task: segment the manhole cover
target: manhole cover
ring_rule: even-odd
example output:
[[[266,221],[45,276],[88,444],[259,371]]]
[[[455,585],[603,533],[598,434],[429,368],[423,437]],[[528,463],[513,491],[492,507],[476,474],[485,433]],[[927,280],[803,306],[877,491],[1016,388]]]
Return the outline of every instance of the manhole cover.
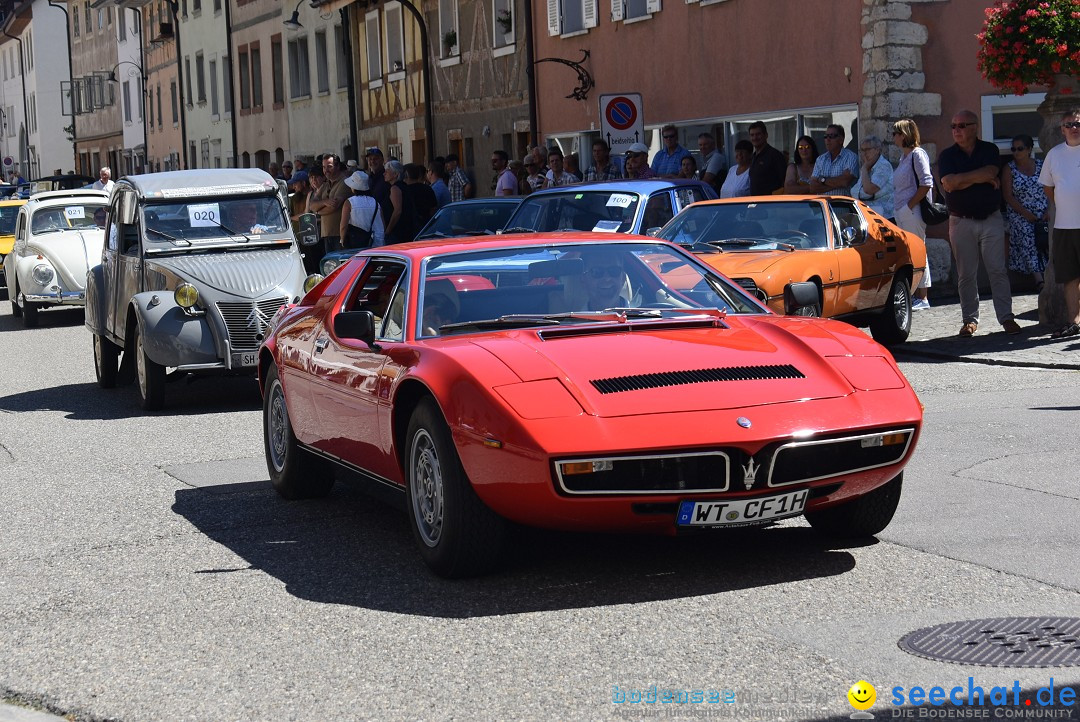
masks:
[[[1005,617],[947,623],[910,632],[898,641],[899,647],[906,652],[928,659],[974,665],[998,667],[1065,667],[1080,666],[1080,618],[1042,617]]]

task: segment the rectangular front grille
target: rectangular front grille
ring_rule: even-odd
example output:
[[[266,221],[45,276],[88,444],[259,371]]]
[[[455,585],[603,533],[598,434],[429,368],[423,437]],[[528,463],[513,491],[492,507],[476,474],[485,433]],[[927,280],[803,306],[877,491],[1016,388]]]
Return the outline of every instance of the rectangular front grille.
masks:
[[[556,474],[562,491],[569,494],[659,494],[693,492],[719,492],[728,490],[730,465],[728,455],[720,451],[657,456],[605,457],[601,460],[612,462],[612,470],[581,474],[562,474],[560,462],[555,463]],[[594,459],[575,459],[571,461],[591,461]]]
[[[772,487],[801,483],[858,472],[898,463],[906,456],[913,437],[913,429],[909,428],[833,439],[793,442],[781,445],[773,452],[768,484]],[[878,446],[863,446],[863,440],[888,434],[901,434],[905,437],[903,443]]]
[[[592,380],[591,384],[602,394],[702,383],[732,381],[788,379],[800,379],[806,377],[791,364],[782,364],[703,369],[645,374]]]
[[[286,296],[254,302],[218,302],[217,307],[227,328],[232,352],[257,350],[262,340],[270,321],[281,306],[287,301]]]

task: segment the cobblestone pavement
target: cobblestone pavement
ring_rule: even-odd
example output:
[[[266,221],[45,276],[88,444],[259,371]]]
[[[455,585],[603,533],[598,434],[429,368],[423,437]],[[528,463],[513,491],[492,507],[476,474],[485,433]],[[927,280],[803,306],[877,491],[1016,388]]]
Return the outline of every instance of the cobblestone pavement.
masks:
[[[1013,336],[1006,334],[997,321],[989,295],[981,296],[979,328],[974,337],[964,338],[958,336],[962,321],[958,298],[931,298],[931,309],[914,312],[911,334],[908,342],[892,349],[898,358],[914,355],[951,359],[962,359],[978,363],[1001,365],[1080,370],[1080,336],[1057,340],[1049,338],[1053,329],[1040,325],[1038,321],[1038,296],[1034,293],[1013,296],[1013,311],[1023,333]]]

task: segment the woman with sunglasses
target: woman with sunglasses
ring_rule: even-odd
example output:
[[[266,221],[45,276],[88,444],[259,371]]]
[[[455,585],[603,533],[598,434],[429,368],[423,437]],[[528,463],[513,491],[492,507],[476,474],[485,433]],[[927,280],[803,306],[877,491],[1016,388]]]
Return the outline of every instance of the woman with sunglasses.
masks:
[[[810,185],[816,160],[819,154],[815,141],[808,135],[803,135],[796,142],[796,156],[792,163],[788,165],[783,192],[788,195],[811,194]]]
[[[1042,276],[1048,260],[1035,247],[1035,224],[1048,218],[1049,200],[1038,180],[1042,167],[1042,161],[1033,158],[1033,140],[1031,136],[1022,134],[1013,137],[1011,147],[1013,157],[1001,171],[1001,191],[1006,204],[1006,216],[1009,232],[1008,268],[1019,273],[1033,276],[1037,291],[1041,292],[1044,280]]]
[[[918,236],[925,241],[926,237],[926,225],[922,217],[920,202],[932,192],[934,182],[928,155],[921,147],[920,133],[916,124],[912,119],[902,119],[895,123],[893,129],[893,142],[903,153],[893,175],[893,201],[895,222],[901,228]],[[928,261],[920,286],[912,291],[912,310],[921,310],[929,308],[927,290],[931,284],[930,266]]]

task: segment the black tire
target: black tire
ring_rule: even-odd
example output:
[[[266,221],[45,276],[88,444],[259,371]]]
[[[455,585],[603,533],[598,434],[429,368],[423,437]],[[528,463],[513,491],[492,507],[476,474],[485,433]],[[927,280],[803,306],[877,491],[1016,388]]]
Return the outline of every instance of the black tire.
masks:
[[[143,350],[141,328],[135,327],[132,350],[135,358],[137,384],[141,400],[141,405],[144,410],[149,411],[160,410],[164,404],[164,390],[166,378],[165,367],[151,360]]]
[[[874,536],[886,528],[892,519],[899,503],[902,488],[903,472],[882,486],[852,501],[819,511],[808,512],[804,515],[815,531],[825,536],[837,538],[853,538]]]
[[[883,345],[889,345],[902,343],[906,341],[910,335],[912,320],[912,305],[910,288],[907,279],[902,276],[898,276],[893,279],[885,307],[870,323],[870,328],[873,338]]]
[[[100,387],[104,389],[114,388],[117,384],[118,366],[118,361],[121,349],[103,335],[93,333],[93,346],[96,378]]]
[[[407,511],[413,533],[425,562],[439,576],[451,579],[487,573],[501,563],[508,524],[484,504],[476,494],[462,467],[451,437],[449,429],[433,399],[428,398],[421,401],[411,417],[406,438],[406,477]]]
[[[23,318],[23,324],[25,328],[37,328],[39,325],[39,309],[36,303],[28,301],[22,296],[22,301],[21,314]]]
[[[300,447],[292,430],[282,385],[275,365],[268,370],[263,401],[263,427],[264,453],[272,485],[278,494],[284,498],[292,500],[324,497],[332,490],[334,478],[328,463]]]

